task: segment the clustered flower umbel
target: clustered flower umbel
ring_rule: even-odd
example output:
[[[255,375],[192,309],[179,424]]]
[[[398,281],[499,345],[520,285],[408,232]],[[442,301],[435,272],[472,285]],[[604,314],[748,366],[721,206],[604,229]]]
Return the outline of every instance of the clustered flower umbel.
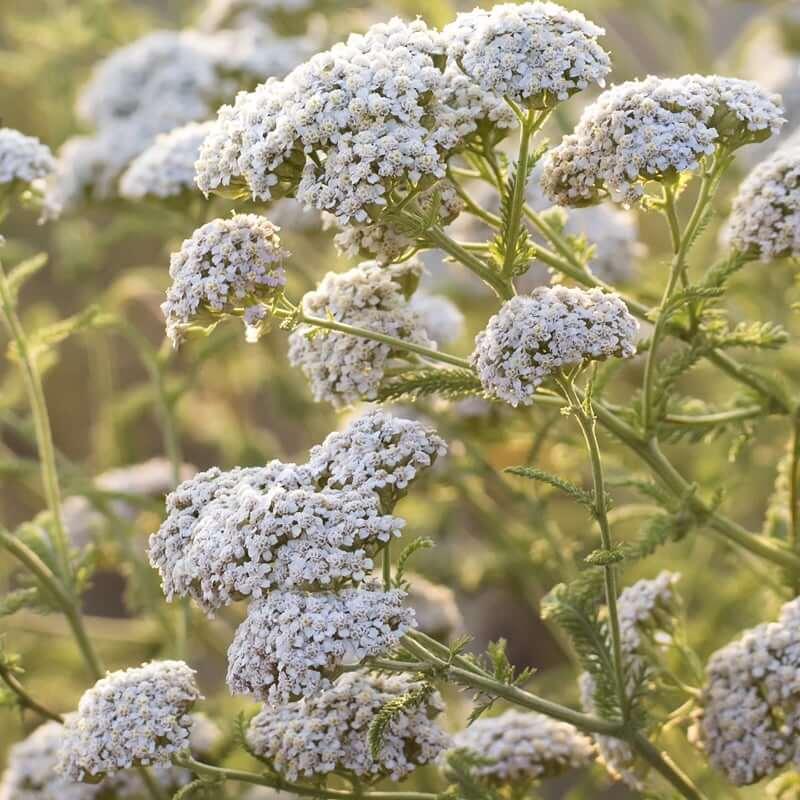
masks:
[[[777,621],[758,625],[712,655],[706,667],[707,681],[689,738],[705,751],[712,765],[724,772],[728,779],[737,786],[753,784],[790,766],[800,767],[800,715],[798,701],[800,697],[800,597],[784,605]]]
[[[317,592],[273,591],[265,598],[253,601],[228,650],[228,685],[232,693],[251,696],[273,706],[278,706],[302,697],[309,697],[330,686],[345,666],[356,666],[366,658],[387,653],[415,623],[413,610],[402,605],[405,593],[398,589],[385,591],[376,583],[365,583],[355,587],[348,587],[336,592]]]
[[[302,300],[302,310],[305,315],[318,318],[329,317],[337,321],[428,347],[435,347],[423,327],[421,320],[408,303],[408,298],[416,287],[422,268],[420,262],[409,261],[383,268],[374,262],[365,262],[344,273],[327,273],[316,289],[305,294]],[[387,366],[397,354],[389,344],[336,331],[324,330],[309,324],[300,324],[289,337],[288,357],[291,364],[301,368],[310,382],[313,396],[318,401],[327,401],[337,408],[353,404],[363,399],[375,399]]]
[[[800,139],[796,133],[789,141],[768,158],[755,167],[740,186],[734,201],[726,232],[733,247],[742,252],[766,261],[773,259],[800,255]]]
[[[530,3],[514,14],[508,6],[459,18],[445,33],[429,28],[420,19],[409,23],[396,19],[372,26],[364,35],[354,35],[298,67],[282,81],[270,80],[251,93],[240,93],[234,105],[220,108],[217,131],[207,138],[197,165],[197,183],[206,193],[233,185],[243,186],[255,199],[268,200],[276,193],[294,192],[302,203],[333,214],[340,225],[373,222],[380,210],[414,188],[425,189],[445,176],[447,159],[472,137],[486,134],[487,124],[497,133],[514,122],[495,88],[506,88],[496,73],[470,72],[478,53],[487,53],[486,38],[495,41],[488,49],[496,63],[510,61],[514,70],[513,91],[530,98],[551,92],[561,99],[608,72],[607,58],[593,38],[600,31],[580,17],[550,4]],[[533,57],[536,69],[524,68]],[[448,45],[454,48],[448,65]]]
[[[200,146],[212,127],[213,122],[197,123],[193,122],[156,137],[154,143],[135,159],[120,179],[119,190],[121,196],[130,199],[140,199],[146,197],[167,198],[179,196],[185,192],[196,191],[194,180],[194,164],[199,154]]]
[[[651,644],[669,636],[673,630],[677,598],[674,587],[680,578],[680,574],[662,571],[655,579],[641,580],[621,592],[617,601],[622,653],[627,675],[631,681],[649,673],[648,659],[642,648],[645,643]],[[628,743],[613,737],[594,735],[599,757],[611,776],[638,790],[642,791],[648,766],[638,759]],[[596,686],[593,676],[584,672],[579,679],[582,704],[588,713],[597,713],[594,698]],[[636,687],[628,686],[629,691]]]
[[[549,108],[593,84],[604,86],[606,76],[610,70],[610,58],[596,40],[606,32],[579,13],[550,2],[533,2],[521,4],[499,4],[488,10],[478,9],[460,14],[443,30],[448,54],[476,84],[488,92],[509,98],[523,107],[538,109]]]
[[[167,322],[167,334],[175,346],[179,345],[185,330],[201,312],[208,312],[208,324],[224,312],[230,313],[240,309],[246,325],[260,323],[264,315],[259,312],[276,297],[287,283],[283,265],[288,254],[281,246],[277,228],[264,217],[253,214],[239,214],[227,219],[217,219],[198,228],[170,258],[170,275],[173,282],[161,307]]]
[[[611,357],[631,357],[635,352],[635,340],[639,325],[618,295],[596,289],[588,290],[556,286],[536,288],[530,295],[519,295],[505,303],[499,312],[491,318],[485,330],[478,334],[471,359],[486,392],[515,406],[531,404],[537,387],[559,368]]]
[[[13,184],[28,185],[37,180],[44,178],[54,170],[55,162],[50,149],[37,138],[25,135],[15,129],[4,127],[0,131],[0,185],[8,185]]]
[[[373,758],[368,740],[368,730],[377,713],[389,702],[421,687],[404,676],[381,677],[369,674],[350,673],[342,677],[336,684],[313,697],[275,709],[266,708],[252,719],[247,734],[248,744],[257,755],[267,760],[279,774],[292,781],[302,778],[321,778],[334,771],[345,772],[370,782],[385,777],[398,781],[420,766],[433,762],[448,744],[448,738],[432,719],[445,709],[439,692],[432,693],[419,705],[394,715],[386,728],[378,758]]]
[[[138,667],[110,673],[82,696],[76,713],[65,722],[58,766],[58,770],[73,781],[97,782],[109,774],[135,766],[168,766],[172,756],[189,748],[192,719],[190,712],[196,701],[201,698],[192,670],[183,661],[154,661]]]
[[[146,788],[138,772],[125,769],[94,784],[76,782],[64,776],[57,770],[59,755],[64,739],[64,725],[54,721],[48,721],[40,726],[24,740],[11,747],[8,754],[8,765],[0,780],[0,800],[105,800],[108,796],[121,800],[138,800],[146,794]],[[211,753],[221,735],[219,728],[204,714],[191,714],[190,749],[195,756],[202,757]],[[191,772],[182,768],[171,766],[151,768],[151,774],[160,788],[173,793],[191,781]],[[75,720],[75,714],[68,714],[64,720],[68,723]]]
[[[384,591],[370,583],[374,554],[401,531],[405,522],[390,511],[417,475],[446,450],[443,440],[421,424],[376,411],[355,420],[345,431],[333,433],[311,451],[303,466],[272,461],[264,467],[236,468],[228,472],[211,469],[182,484],[167,499],[167,519],[149,541],[149,559],[159,572],[166,597],[191,596],[209,616],[222,606],[248,597],[252,602],[229,650],[228,683],[234,693],[250,694],[276,705],[325,688],[343,663],[352,664],[390,649],[414,622],[414,612],[403,604],[405,591]]]
[[[702,159],[714,153],[719,146],[734,149],[748,143],[761,141],[778,132],[784,122],[779,96],[766,92],[752,82],[717,76],[689,75],[670,79],[654,77],[622,83],[606,91],[585,110],[575,130],[545,156],[543,188],[551,200],[565,206],[590,205],[608,197],[619,203],[632,204],[642,199],[647,181],[675,180],[680,173],[697,169]]]
[[[587,766],[594,759],[594,746],[591,738],[581,733],[573,726],[538,713],[510,710],[496,717],[482,717],[453,737],[453,747],[467,751],[480,759],[474,768],[474,774],[489,783],[504,784],[555,777],[570,769]]]

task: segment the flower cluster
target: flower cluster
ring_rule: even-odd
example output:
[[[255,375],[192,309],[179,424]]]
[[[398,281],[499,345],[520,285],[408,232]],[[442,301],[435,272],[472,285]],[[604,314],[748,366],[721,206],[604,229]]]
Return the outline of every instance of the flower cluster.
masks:
[[[703,158],[714,153],[721,144],[730,149],[755,141],[760,141],[779,131],[784,121],[779,97],[766,92],[751,82],[716,76],[689,75],[672,79],[652,77],[620,84],[604,92],[596,102],[587,107],[574,131],[544,157],[543,188],[552,201],[569,207],[596,203],[607,196],[617,202],[628,204],[642,200],[647,181],[675,180],[680,173],[696,169]]]
[[[419,21],[406,23],[398,19],[372,26],[365,35],[354,35],[294,69],[284,80],[271,80],[249,93],[240,93],[234,105],[220,108],[216,129],[203,146],[197,168],[198,184],[206,193],[237,186],[257,199],[268,200],[275,194],[294,193],[303,204],[331,213],[340,226],[367,226],[347,231],[340,242],[346,249],[366,249],[383,259],[393,259],[406,247],[406,237],[378,219],[379,213],[413,191],[427,191],[445,176],[447,159],[474,137],[494,143],[517,122],[503,95],[531,106],[550,106],[595,82],[602,82],[609,69],[608,57],[595,40],[602,31],[576,12],[569,12],[551,3],[502,5],[489,12],[462,14],[441,33]]]
[[[591,739],[581,733],[572,725],[558,721],[538,713],[510,710],[498,716],[481,718],[453,738],[454,747],[466,750],[481,759],[474,769],[475,774],[486,781],[498,784],[536,780],[556,776],[570,769],[583,767],[591,763],[594,756],[594,747]]]
[[[184,331],[202,311],[209,312],[209,323],[219,314],[241,308],[245,311],[271,302],[287,283],[283,264],[288,254],[281,246],[277,230],[266,218],[253,214],[240,214],[227,219],[218,219],[201,226],[182,245],[180,250],[172,255],[170,262],[170,275],[173,281],[162,309],[167,322],[167,334],[176,346],[180,343]],[[245,316],[245,324],[251,321]]]
[[[588,291],[557,286],[536,288],[529,296],[518,296],[507,302],[476,338],[472,361],[487,392],[513,405],[531,405],[537,387],[559,368],[614,356],[625,358],[634,354],[638,323],[618,296],[595,289]]]
[[[208,134],[213,123],[190,123],[158,136],[152,145],[134,160],[120,179],[119,190],[121,196],[133,200],[148,197],[166,198],[175,197],[194,189],[194,164],[198,157],[201,144]]]
[[[427,347],[435,347],[423,327],[420,319],[407,302],[407,298],[418,282],[421,266],[418,262],[410,261],[384,269],[374,262],[366,262],[344,273],[327,273],[315,291],[308,292],[302,299],[303,315],[319,318],[329,317],[339,322]],[[336,331],[322,330],[311,324],[301,324],[290,334],[288,355],[290,363],[301,368],[310,382],[315,400],[329,402],[336,407],[348,406],[363,399],[375,399],[389,362],[397,355],[391,344]]]
[[[102,198],[115,194],[118,179],[134,159],[150,147],[158,135],[210,117],[222,101],[244,86],[249,87],[270,76],[285,74],[310,52],[310,43],[303,39],[280,39],[264,27],[203,33],[193,31],[155,31],[115,51],[97,66],[78,99],[77,109],[80,116],[96,130],[90,134],[69,139],[59,153],[57,168],[47,186],[45,211],[48,216],[55,217],[90,196]]]
[[[0,185],[18,184],[27,185],[50,174],[55,169],[55,162],[49,148],[34,137],[27,136],[12,128],[1,127],[0,132]]]
[[[263,467],[237,468],[225,473],[214,467],[183,483],[167,498],[167,519],[150,539],[149,559],[159,572],[166,597],[191,596],[209,615],[235,600],[253,600],[229,650],[228,682],[233,692],[251,694],[277,704],[325,687],[341,665],[389,650],[414,622],[414,611],[403,604],[405,591],[382,591],[370,582],[374,555],[401,532],[404,522],[389,511],[417,474],[429,466],[446,449],[441,439],[418,423],[374,411],[354,421],[344,432],[334,433],[310,452],[308,464],[298,465],[273,461]]]
[[[800,766],[800,716],[797,711],[800,694],[800,598],[783,606],[777,622],[762,624],[746,632],[738,639],[714,653],[707,664],[707,682],[690,736],[694,742],[705,750],[712,764],[723,772],[735,785],[750,785],[791,765]]]
[[[773,259],[800,255],[800,139],[796,134],[772,155],[754,168],[741,185],[734,201],[726,233],[732,245],[739,251],[767,261]]]
[[[342,771],[371,781],[386,777],[398,782],[417,767],[434,761],[447,744],[447,737],[432,720],[445,708],[438,693],[430,694],[422,704],[393,716],[385,732],[378,759],[372,757],[368,740],[368,730],[377,713],[389,702],[420,687],[403,676],[382,677],[352,673],[344,676],[334,685],[314,697],[276,709],[266,708],[252,720],[247,735],[248,744],[257,755],[268,760],[280,774],[292,781],[299,777],[321,778],[335,771]]]
[[[178,661],[154,661],[136,668],[110,673],[84,694],[79,703],[77,712],[65,723],[58,768],[67,778],[76,781],[96,782],[107,775],[133,766],[168,765],[172,755],[189,748],[191,724],[190,710],[200,697],[193,671],[185,663]]]
[[[680,578],[679,574],[662,571],[655,579],[639,581],[621,592],[617,602],[623,658],[630,692],[637,687],[633,684],[647,677],[650,667],[642,648],[644,642],[653,643],[659,637],[669,636],[674,628],[675,609],[677,601],[674,586]],[[595,740],[600,761],[604,764],[610,774],[635,789],[641,790],[648,767],[638,759],[627,742],[613,737],[596,735]],[[595,702],[596,684],[594,677],[588,673],[583,673],[579,680],[582,704],[589,713],[597,713]]]
[[[356,588],[346,588],[338,592],[315,592],[272,591],[266,598],[251,602],[246,619],[239,627],[228,652],[228,685],[232,693],[253,696],[272,705],[281,705],[299,698],[311,696],[328,687],[341,671],[341,667],[356,665],[366,658],[388,652],[414,624],[414,611],[403,606],[404,592],[397,590],[384,591],[376,584],[367,583]]]
[[[139,800],[147,791],[138,772],[129,770],[120,771],[94,784],[76,782],[58,773],[57,766],[65,732],[64,726],[53,720],[40,726],[23,741],[13,746],[8,753],[8,765],[0,781],[0,800],[105,800],[108,796],[121,800]],[[218,727],[203,714],[191,714],[191,726],[189,746],[194,756],[208,755],[216,745],[221,733]],[[151,768],[151,774],[160,788],[173,793],[191,781],[191,774],[185,769],[170,766]],[[65,723],[69,724],[75,720],[75,714],[66,715]]]
[[[551,2],[530,2],[521,4],[499,4],[488,10],[477,9],[460,15],[443,30],[449,56],[485,91],[507,97],[524,107],[536,109],[549,108],[593,84],[603,86],[610,69],[610,59],[596,40],[606,32],[576,11],[569,11]]]

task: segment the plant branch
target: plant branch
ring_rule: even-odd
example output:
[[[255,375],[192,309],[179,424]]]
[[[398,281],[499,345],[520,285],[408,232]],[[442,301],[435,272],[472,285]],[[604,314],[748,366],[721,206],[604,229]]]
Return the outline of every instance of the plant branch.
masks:
[[[21,706],[33,712],[46,719],[62,723],[62,717],[58,714],[51,711],[32,697],[12,672],[0,660],[0,678],[17,697]]]

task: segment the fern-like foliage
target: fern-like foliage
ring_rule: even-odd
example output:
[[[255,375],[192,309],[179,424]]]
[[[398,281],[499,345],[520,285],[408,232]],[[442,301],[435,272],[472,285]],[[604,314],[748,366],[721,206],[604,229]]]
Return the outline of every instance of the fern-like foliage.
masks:
[[[615,670],[609,633],[605,624],[600,618],[599,611],[602,600],[603,577],[601,569],[586,570],[579,579],[568,584],[564,583],[557,585],[541,600],[541,614],[544,619],[553,621],[569,636],[582,668],[593,678],[595,685],[594,703],[597,713],[607,719],[618,720],[622,716],[615,679]]]
[[[595,502],[594,495],[586,491],[566,480],[556,475],[540,469],[526,466],[506,468],[507,473],[545,483],[565,493],[587,509],[594,515],[595,511]]]
[[[500,800],[500,794],[475,774],[475,768],[490,762],[480,755],[466,749],[458,748],[446,752],[444,770],[447,778],[455,784],[443,793],[442,798],[449,800]]]
[[[394,580],[394,585],[399,588],[406,590],[409,586],[408,581],[404,578],[408,562],[413,555],[422,550],[433,548],[435,544],[433,540],[427,537],[417,537],[404,548],[399,557],[396,566]]]
[[[371,722],[368,733],[368,741],[371,755],[375,762],[379,760],[386,732],[391,722],[401,715],[415,710],[428,702],[431,695],[435,692],[435,688],[432,684],[425,682],[410,691],[386,703],[378,712]]]
[[[205,778],[200,778],[192,781],[181,788],[172,796],[172,800],[215,800],[220,797],[220,791],[225,784],[225,780],[217,780]]]
[[[378,392],[378,400],[385,402],[395,402],[418,399],[423,397],[436,396],[451,400],[462,399],[468,397],[484,397],[484,392],[479,380],[474,372],[464,369],[445,369],[426,368],[402,373],[385,381]]]

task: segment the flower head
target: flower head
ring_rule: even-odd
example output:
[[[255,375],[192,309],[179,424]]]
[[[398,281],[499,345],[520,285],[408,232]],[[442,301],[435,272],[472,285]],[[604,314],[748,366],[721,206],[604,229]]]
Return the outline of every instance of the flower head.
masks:
[[[569,11],[552,2],[531,2],[520,4],[499,4],[488,10],[477,9],[460,15],[443,30],[449,57],[455,60],[468,76],[481,88],[498,96],[505,96],[525,107],[542,109],[550,107],[594,83],[603,86],[610,67],[609,57],[596,40],[606,32],[576,11]]]
[[[434,346],[406,300],[418,281],[422,266],[415,262],[409,262],[383,269],[374,262],[366,262],[345,273],[327,273],[316,290],[303,296],[302,309],[304,314],[318,318],[330,315],[337,321],[428,347]],[[314,399],[327,401],[336,407],[343,407],[364,399],[375,399],[387,366],[398,355],[390,344],[337,331],[321,330],[310,324],[301,324],[290,335],[288,356],[291,364],[300,367],[309,379]]]
[[[194,494],[200,501],[206,485],[194,479],[181,486],[169,500],[170,515],[150,541],[150,563],[159,569],[166,597],[191,596],[208,613],[237,599],[262,597],[269,589],[330,589],[365,580],[373,568],[373,556],[393,538],[401,535],[403,520],[381,512],[378,497],[367,490],[321,491],[300,485],[302,473],[273,461],[269,466],[275,477],[265,486],[254,486],[249,475],[234,485],[214,492],[215,496],[204,503],[191,502]],[[179,497],[188,495],[194,511],[187,514]],[[218,476],[219,484],[227,484],[227,477]]]
[[[547,154],[544,164],[543,188],[552,201],[568,206],[593,204],[608,196],[614,201],[629,204],[642,199],[647,181],[675,180],[680,173],[697,169],[701,160],[723,145],[731,149],[753,141],[759,141],[778,131],[784,121],[778,96],[765,92],[750,82],[716,76],[690,75],[672,79],[652,77],[620,84],[604,92],[596,102],[586,108],[574,132]]]
[[[321,778],[334,771],[345,772],[371,781],[386,777],[399,781],[419,766],[433,762],[447,744],[448,738],[432,719],[445,708],[438,693],[431,694],[420,705],[393,716],[384,734],[378,759],[372,757],[367,734],[376,714],[388,703],[420,687],[402,676],[383,677],[350,673],[344,675],[333,685],[316,695],[275,709],[267,707],[252,720],[247,735],[247,742],[256,754],[268,760],[281,775],[292,781],[302,778]]]
[[[707,680],[690,738],[705,751],[712,765],[723,772],[734,785],[750,785],[791,765],[800,766],[800,752],[797,745],[800,729],[800,598],[783,606],[777,622],[763,624],[745,632],[740,638],[714,653],[707,664]]]
[[[34,137],[27,136],[14,129],[3,127],[0,131],[0,185],[8,185],[12,184],[27,185],[50,174],[55,168],[55,161],[49,148]]]
[[[194,182],[194,164],[197,159],[201,145],[214,123],[190,123],[165,134],[159,135],[151,146],[134,160],[120,179],[119,190],[121,196],[131,199],[139,199],[145,197],[169,198],[177,196],[185,192],[196,190]]]
[[[454,747],[467,750],[481,759],[474,771],[481,779],[497,784],[534,780],[556,776],[570,769],[583,767],[591,763],[594,753],[593,741],[571,725],[537,713],[510,710],[496,717],[482,717],[453,738]]]
[[[369,657],[387,653],[414,623],[413,611],[403,607],[404,592],[397,590],[385,592],[369,583],[361,587],[332,592],[307,593],[291,591],[272,591],[267,597],[253,602],[228,651],[228,687],[233,694],[251,695],[272,705],[281,705],[302,697],[309,697],[329,687],[344,665],[354,665]]]
[[[268,200],[275,194],[294,193],[303,204],[334,214],[339,225],[370,223],[393,196],[413,188],[424,189],[445,176],[447,156],[478,129],[484,114],[500,119],[495,103],[450,90],[441,63],[445,56],[442,35],[419,20],[409,23],[394,18],[310,58],[281,81],[270,80],[250,93],[240,93],[233,106],[225,106],[219,110],[216,129],[205,142],[197,166],[197,183],[204,192],[237,185],[257,199]],[[467,107],[456,106],[461,99],[470,101]]]
[[[741,185],[734,201],[726,232],[732,245],[738,250],[766,261],[778,258],[800,255],[800,140],[793,137],[772,155],[754,168]]]
[[[76,781],[97,782],[107,775],[133,766],[168,765],[173,755],[189,748],[192,719],[189,712],[200,696],[194,677],[194,672],[182,661],[154,661],[139,667],[110,673],[83,694],[76,713],[65,724],[58,768],[67,778]]]
[[[209,312],[210,320],[224,312],[230,313],[239,308],[246,309],[268,303],[281,292],[287,281],[283,265],[288,253],[281,247],[277,229],[265,218],[252,214],[240,214],[227,219],[217,219],[198,228],[191,237],[183,242],[180,250],[171,256],[170,273],[173,281],[162,309],[167,321],[167,334],[176,346],[180,343],[184,331],[201,312]]]
[[[446,453],[446,444],[435,432],[416,421],[403,419],[381,411],[371,411],[358,418],[343,431],[331,433],[322,444],[311,449],[308,468],[321,485],[334,489],[365,489],[381,494],[390,504],[405,493],[410,483],[424,470],[432,466],[437,457]]]
[[[490,320],[486,329],[477,336],[472,361],[487,392],[513,405],[531,405],[537,387],[560,367],[613,357],[629,357],[634,354],[638,323],[618,296],[595,289],[588,291],[557,286],[537,288],[529,296],[518,296],[507,302]]]

